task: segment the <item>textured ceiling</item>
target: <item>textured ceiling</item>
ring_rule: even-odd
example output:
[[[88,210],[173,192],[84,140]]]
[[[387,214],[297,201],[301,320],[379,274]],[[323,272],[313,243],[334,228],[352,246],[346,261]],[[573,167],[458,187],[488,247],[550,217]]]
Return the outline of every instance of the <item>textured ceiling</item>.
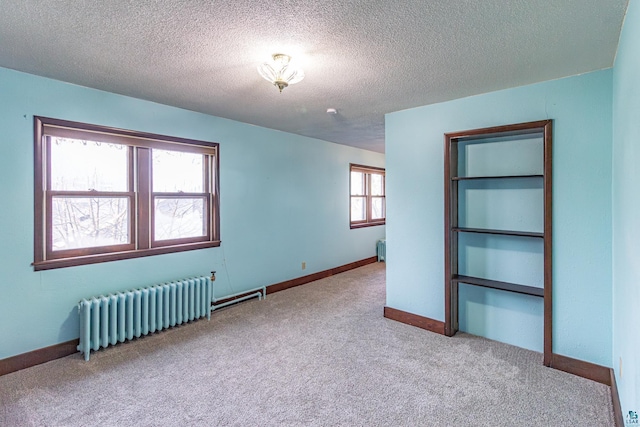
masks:
[[[384,113],[611,67],[614,58],[627,0],[343,0],[339,1],[247,0],[222,1],[200,0],[108,0],[0,0],[0,66],[12,69],[302,135],[377,151],[384,152]],[[256,66],[277,52],[291,54],[307,74],[303,81],[284,90],[282,94],[257,74]],[[325,109],[336,108],[339,114],[329,116]]]

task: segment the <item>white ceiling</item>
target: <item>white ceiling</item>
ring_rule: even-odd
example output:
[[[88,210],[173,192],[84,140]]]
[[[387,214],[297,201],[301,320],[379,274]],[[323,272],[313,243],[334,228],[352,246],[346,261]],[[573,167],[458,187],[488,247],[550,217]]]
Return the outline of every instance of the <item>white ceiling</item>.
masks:
[[[82,0],[0,0],[0,66],[12,69],[302,135],[377,151],[384,152],[384,114],[413,107],[612,67],[627,0],[343,0],[339,1],[251,0],[218,1],[204,0]],[[276,52],[291,54],[307,74],[303,81],[284,90],[282,94],[259,76],[255,67]],[[326,108],[337,108],[338,115],[326,115]]]

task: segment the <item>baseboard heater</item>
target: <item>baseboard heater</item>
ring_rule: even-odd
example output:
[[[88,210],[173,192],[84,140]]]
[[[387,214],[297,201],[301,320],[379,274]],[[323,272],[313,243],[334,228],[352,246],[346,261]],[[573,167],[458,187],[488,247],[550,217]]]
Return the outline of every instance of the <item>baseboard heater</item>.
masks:
[[[204,276],[181,280],[113,294],[99,296],[81,300],[78,305],[80,321],[80,341],[77,348],[83,354],[86,361],[90,359],[90,351],[116,344],[204,317],[211,318],[213,290],[211,279]]]
[[[238,293],[218,298],[214,296],[212,299],[211,311],[218,309],[249,299],[257,297],[259,300],[266,299],[266,288],[265,286],[252,289],[248,290]],[[215,302],[229,300],[218,304]]]

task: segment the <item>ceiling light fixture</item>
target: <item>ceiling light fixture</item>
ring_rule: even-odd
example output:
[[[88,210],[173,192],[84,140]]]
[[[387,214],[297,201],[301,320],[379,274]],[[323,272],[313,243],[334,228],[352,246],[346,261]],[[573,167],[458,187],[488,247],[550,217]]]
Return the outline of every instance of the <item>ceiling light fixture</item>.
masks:
[[[289,85],[294,84],[300,81],[304,78],[304,74],[303,70],[294,66],[290,63],[291,57],[285,54],[272,54],[272,62],[263,63],[257,67],[259,74],[266,80],[270,82],[279,89],[280,92]]]

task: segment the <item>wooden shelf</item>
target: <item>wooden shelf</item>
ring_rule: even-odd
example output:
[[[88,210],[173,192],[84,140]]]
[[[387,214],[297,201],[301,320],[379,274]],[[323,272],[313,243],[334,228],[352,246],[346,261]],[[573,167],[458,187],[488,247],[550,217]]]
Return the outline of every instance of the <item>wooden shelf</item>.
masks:
[[[499,235],[514,236],[527,237],[544,238],[544,233],[538,232],[515,231],[505,230],[490,229],[478,228],[454,227],[453,226],[452,231],[457,232],[488,234]]]
[[[470,276],[458,275],[454,275],[452,279],[454,282],[463,283],[489,288],[513,292],[528,295],[542,297],[544,296],[544,289],[535,287],[511,283],[479,278]]]
[[[464,177],[460,176],[456,176],[450,178],[454,181],[471,180],[484,180],[507,179],[530,178],[542,178],[545,176],[541,174],[528,174],[526,175],[513,175],[491,176],[466,176]]]

